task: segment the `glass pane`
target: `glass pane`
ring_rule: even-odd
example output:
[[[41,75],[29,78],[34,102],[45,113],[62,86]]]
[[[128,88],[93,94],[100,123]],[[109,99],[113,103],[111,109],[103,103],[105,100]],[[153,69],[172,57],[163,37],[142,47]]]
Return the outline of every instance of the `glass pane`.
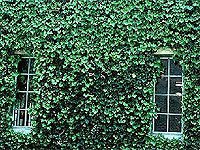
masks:
[[[182,75],[182,70],[180,65],[174,61],[172,60],[170,60],[170,75]]]
[[[169,116],[169,132],[181,132],[181,116],[176,116],[174,115],[172,116],[173,115]]]
[[[30,116],[27,111],[27,115],[26,126],[30,126],[31,124],[30,120]]]
[[[165,77],[158,79],[158,80],[156,84],[155,91],[156,89],[156,94],[167,94],[168,85],[168,81],[166,77]]]
[[[168,59],[161,59],[162,64],[164,69],[164,75],[167,75],[168,73]]]
[[[28,93],[27,108],[30,108],[31,106],[32,99],[33,95],[33,93]]]
[[[34,88],[33,85],[34,87],[33,82],[33,76],[31,74],[29,77],[29,91],[33,91]]]
[[[17,93],[16,96],[17,103],[16,106],[18,109],[22,108],[20,109],[25,109],[26,103],[26,93]]]
[[[157,112],[167,113],[167,96],[155,96],[155,98],[156,104],[159,109],[159,111]]]
[[[25,110],[20,110],[19,122],[19,126],[24,126],[25,120]]]
[[[26,91],[27,89],[27,75],[19,75],[17,79],[17,87],[19,91]]]
[[[17,126],[17,119],[19,111],[18,110],[14,110],[14,120],[13,125],[15,125],[16,124]]]
[[[35,73],[35,70],[34,65],[35,59],[31,58],[30,61],[30,69],[29,73]]]
[[[182,82],[182,78],[181,77],[177,77],[173,78],[171,76],[170,81],[170,94],[182,93],[182,87],[181,86]]]
[[[158,114],[158,116],[155,120],[154,127],[154,131],[159,132],[167,132],[167,115],[162,115]]]
[[[22,58],[20,62],[18,64],[18,72],[21,73],[28,73],[28,59]]]
[[[181,101],[182,97],[178,96],[170,96],[169,101],[169,109],[170,113],[180,113],[181,115]]]

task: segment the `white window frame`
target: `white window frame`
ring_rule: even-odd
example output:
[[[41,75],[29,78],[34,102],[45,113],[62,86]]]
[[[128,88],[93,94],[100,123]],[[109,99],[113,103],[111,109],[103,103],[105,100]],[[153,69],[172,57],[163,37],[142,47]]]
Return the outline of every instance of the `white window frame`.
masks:
[[[161,115],[167,115],[167,128],[167,132],[161,132],[155,131],[155,119],[157,118],[153,118],[152,133],[155,135],[161,134],[165,137],[170,139],[175,138],[180,138],[182,137],[183,129],[183,124],[182,117],[181,118],[181,132],[170,132],[168,131],[169,129],[169,116],[175,115],[178,116],[180,115],[181,117],[182,115],[183,110],[182,112],[182,105],[181,108],[181,112],[180,114],[176,113],[170,113],[169,110],[169,103],[170,105],[169,98],[171,96],[179,96],[176,94],[171,94],[169,93],[170,89],[170,77],[177,77],[182,78],[182,84],[178,86],[180,86],[182,87],[182,91],[180,92],[182,92],[180,96],[181,96],[181,104],[183,100],[183,91],[184,93],[183,84],[184,80],[183,79],[183,70],[181,75],[170,75],[170,61],[168,60],[173,60],[173,59],[170,55],[169,57],[167,56],[161,56],[160,58],[161,60],[164,59],[166,60],[167,58],[168,71],[167,75],[163,75],[164,78],[165,76],[168,80],[168,85],[167,94],[156,94],[156,89],[155,91],[156,84],[157,82],[154,83],[154,91],[153,100],[155,104],[156,102],[156,101],[155,97],[158,96],[167,96],[167,111],[166,113],[162,113],[156,112],[156,114]]]
[[[14,131],[24,133],[30,133],[31,127],[32,127],[31,125],[31,121],[32,117],[30,115],[29,118],[28,125],[26,125],[27,119],[28,111],[32,104],[33,103],[29,102],[30,103],[30,107],[28,108],[27,104],[28,104],[29,99],[28,95],[30,94],[28,93],[35,93],[35,91],[33,91],[29,90],[30,76],[34,77],[35,73],[30,73],[31,65],[31,60],[36,58],[34,57],[29,57],[23,56],[19,59],[28,59],[28,72],[26,73],[20,73],[19,71],[19,75],[15,78],[17,84],[17,80],[18,76],[23,75],[27,76],[27,81],[26,90],[20,90],[16,92],[18,93],[22,93],[26,95],[25,100],[25,108],[20,108],[20,106],[16,107],[13,108],[12,124]],[[24,124],[25,125],[19,125],[20,123],[19,117],[20,115],[20,111],[23,110],[25,111]],[[18,124],[17,122],[18,120]]]

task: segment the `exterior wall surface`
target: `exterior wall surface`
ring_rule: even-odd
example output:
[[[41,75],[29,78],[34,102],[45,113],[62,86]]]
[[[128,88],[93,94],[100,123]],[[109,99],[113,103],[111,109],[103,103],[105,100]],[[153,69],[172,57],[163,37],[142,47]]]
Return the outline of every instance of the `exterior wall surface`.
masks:
[[[185,149],[200,149],[200,124],[199,111],[200,87],[199,82],[200,74],[199,27],[199,1],[194,1],[142,1],[126,1],[122,0],[106,1],[86,0],[72,1],[68,3],[43,1],[37,2],[24,2],[19,0],[11,2],[1,2],[0,9],[0,71],[0,145],[0,149],[148,149]],[[156,136],[151,133],[152,120],[156,113],[156,108],[152,98],[154,91],[154,84],[162,71],[159,55],[155,55],[158,49],[170,49],[175,60],[179,61],[184,71],[184,93],[182,106],[183,112],[183,133],[181,139],[169,139],[160,135]],[[16,102],[16,88],[17,66],[21,56],[13,53],[17,51],[23,51],[26,55],[35,57],[35,75],[33,82],[35,93],[32,98],[32,107],[29,111],[32,117],[32,125],[30,133],[25,134],[17,131],[12,126],[12,110]]]

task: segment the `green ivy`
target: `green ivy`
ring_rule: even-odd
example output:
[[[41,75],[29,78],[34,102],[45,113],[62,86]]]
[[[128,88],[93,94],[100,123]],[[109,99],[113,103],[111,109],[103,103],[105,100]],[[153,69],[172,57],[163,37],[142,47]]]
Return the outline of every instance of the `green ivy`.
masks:
[[[102,1],[98,0],[77,0],[66,3],[65,1],[16,1],[1,2],[0,9],[0,63],[1,74],[0,83],[0,148],[5,149],[127,149],[189,149],[200,149],[200,120],[199,116],[200,102],[200,80],[199,21],[199,0],[172,1],[126,0]],[[174,50],[174,58],[181,62],[184,69],[184,85],[183,118],[184,124],[182,140],[169,140],[159,136],[150,135],[152,118],[155,114],[155,105],[152,99],[154,84],[161,70],[159,58],[154,55],[157,49],[166,47]],[[13,54],[17,51],[25,53],[35,57],[36,76],[34,80],[36,93],[33,100],[34,106],[30,111],[34,118],[32,122],[33,126],[31,134],[15,133],[11,127],[12,107],[15,101],[17,66],[20,56]]]

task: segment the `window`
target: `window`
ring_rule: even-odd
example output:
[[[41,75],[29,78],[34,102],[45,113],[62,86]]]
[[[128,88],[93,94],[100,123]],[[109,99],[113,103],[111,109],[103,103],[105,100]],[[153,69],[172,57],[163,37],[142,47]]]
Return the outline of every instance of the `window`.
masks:
[[[182,125],[181,121],[182,113],[181,103],[182,99],[182,87],[183,83],[182,78],[182,70],[180,66],[171,58],[161,58],[161,61],[164,68],[164,72],[163,73],[155,85],[154,101],[155,101],[158,110],[157,111],[157,117],[153,119],[153,133],[164,133],[177,134],[181,134],[182,129]]]
[[[34,70],[33,66],[34,62],[34,58],[30,57],[22,57],[18,65],[18,72],[19,74],[17,78],[17,88],[16,99],[16,103],[13,110],[13,126],[15,127],[19,126],[21,127],[26,126],[31,126],[31,118],[28,112],[28,110],[31,106],[31,96],[33,93],[34,92],[33,89],[32,79],[34,75]]]

